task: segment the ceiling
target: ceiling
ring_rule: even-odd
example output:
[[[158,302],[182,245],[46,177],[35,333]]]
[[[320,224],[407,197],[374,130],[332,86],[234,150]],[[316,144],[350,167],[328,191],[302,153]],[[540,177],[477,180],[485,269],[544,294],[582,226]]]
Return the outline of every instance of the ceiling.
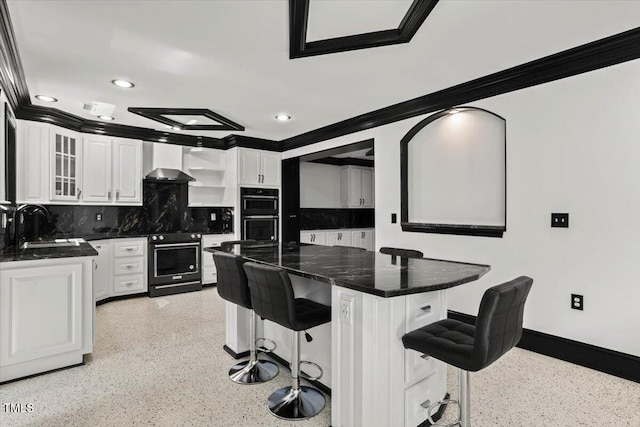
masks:
[[[287,0],[147,1],[107,1],[7,0],[32,104],[58,108],[84,118],[96,119],[81,108],[84,102],[98,101],[115,105],[115,123],[167,131],[164,125],[126,111],[128,107],[157,108],[205,108],[245,127],[244,132],[184,130],[184,134],[223,137],[231,133],[276,140],[289,138],[351,117],[417,97],[640,26],[640,1],[586,0],[548,1],[530,0],[440,0],[409,43],[289,60],[289,17]],[[336,1],[310,0],[308,41],[396,27],[411,2],[407,0]],[[135,82],[135,88],[123,89],[110,84],[117,77]],[[60,101],[52,105],[33,98],[39,94],[54,96]],[[274,115],[285,112],[293,117],[287,122],[276,121]]]

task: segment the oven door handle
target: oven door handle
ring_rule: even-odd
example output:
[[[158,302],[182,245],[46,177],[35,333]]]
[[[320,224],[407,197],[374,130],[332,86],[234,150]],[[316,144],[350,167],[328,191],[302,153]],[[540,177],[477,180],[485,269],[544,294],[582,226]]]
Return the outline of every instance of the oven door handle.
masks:
[[[247,216],[245,216],[241,217],[245,220],[248,219],[278,219],[278,216],[276,215],[251,215]]]
[[[250,196],[244,195],[246,196],[242,196],[242,199],[268,199],[277,200],[278,198],[278,196]]]
[[[198,246],[202,244],[198,242],[193,242],[195,243],[184,243],[164,244],[153,244],[154,248],[177,247],[178,246]]]

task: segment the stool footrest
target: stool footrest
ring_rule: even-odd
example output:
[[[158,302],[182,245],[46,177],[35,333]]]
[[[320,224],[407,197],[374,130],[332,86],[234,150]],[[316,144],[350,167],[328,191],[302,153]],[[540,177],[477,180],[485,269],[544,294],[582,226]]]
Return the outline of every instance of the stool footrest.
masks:
[[[323,371],[321,367],[317,364],[313,362],[307,361],[300,361],[300,365],[305,364],[311,365],[315,367],[315,368],[319,370],[319,375],[314,377],[307,374],[301,371],[300,370],[299,376],[309,381],[315,381],[320,379],[323,375]]]
[[[273,340],[266,338],[257,338],[255,341],[256,346],[256,350],[265,353],[271,353],[277,348],[277,344]],[[267,343],[271,345],[271,347],[267,347],[263,345],[260,345],[259,342]]]
[[[444,399],[431,404],[427,409],[427,418],[433,427],[452,427],[461,425],[461,409],[459,401],[451,399]],[[443,405],[447,405],[451,403],[455,403],[458,407],[458,418],[453,422],[449,424],[437,424],[432,418],[432,413],[433,409],[437,407]]]

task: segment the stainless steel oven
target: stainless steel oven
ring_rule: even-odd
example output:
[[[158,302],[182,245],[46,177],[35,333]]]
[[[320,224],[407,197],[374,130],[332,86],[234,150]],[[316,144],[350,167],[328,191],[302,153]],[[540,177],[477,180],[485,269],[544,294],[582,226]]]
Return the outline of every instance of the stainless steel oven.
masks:
[[[241,189],[241,215],[265,215],[278,216],[279,204],[278,189],[249,188],[243,187]]]
[[[262,241],[268,240],[275,241],[279,240],[279,189],[249,188],[242,187],[241,190],[241,236],[242,240],[251,239]]]
[[[149,236],[149,270],[149,296],[158,296],[198,290],[202,289],[201,278],[201,234],[176,233],[174,234],[157,234]]]

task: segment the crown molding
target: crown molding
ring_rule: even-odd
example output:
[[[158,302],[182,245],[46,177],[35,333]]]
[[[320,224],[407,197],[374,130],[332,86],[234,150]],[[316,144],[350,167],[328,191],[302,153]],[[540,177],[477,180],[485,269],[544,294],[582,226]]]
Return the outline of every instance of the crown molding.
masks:
[[[439,91],[354,117],[289,138],[280,141],[282,145],[282,152],[330,139],[445,109],[498,95],[565,78],[640,58],[640,27],[570,49]]]
[[[309,9],[310,0],[289,0],[290,54],[290,59],[349,51],[409,42],[436,5],[439,0],[414,0],[401,22],[398,28],[384,30],[308,42],[306,40],[307,36]]]
[[[21,105],[31,105],[30,97],[26,82],[24,71],[22,67],[20,58],[7,5],[6,0],[0,0],[0,84],[4,90],[10,106],[14,112]]]

